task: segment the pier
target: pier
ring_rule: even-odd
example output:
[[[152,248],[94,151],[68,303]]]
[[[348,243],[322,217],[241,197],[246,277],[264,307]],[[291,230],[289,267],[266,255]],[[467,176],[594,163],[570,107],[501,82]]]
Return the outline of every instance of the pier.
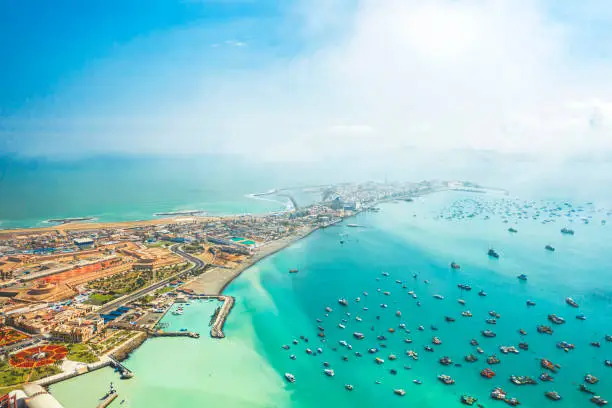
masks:
[[[232,309],[234,305],[235,301],[234,297],[230,296],[217,296],[218,299],[224,302],[219,311],[211,327],[211,337],[216,338],[224,338],[223,327],[228,316]]]
[[[109,406],[118,396],[118,395],[114,390],[113,392],[109,392],[96,407],[97,408],[105,408]]]

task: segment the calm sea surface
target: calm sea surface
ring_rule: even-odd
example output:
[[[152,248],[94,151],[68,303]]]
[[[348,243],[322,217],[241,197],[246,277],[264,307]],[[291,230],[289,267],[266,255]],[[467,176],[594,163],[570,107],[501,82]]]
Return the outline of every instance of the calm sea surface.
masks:
[[[53,386],[50,391],[68,408],[94,406],[113,381],[126,407],[157,408],[172,406],[198,407],[219,404],[230,407],[278,407],[401,406],[436,407],[458,406],[461,394],[472,394],[485,406],[507,406],[488,397],[491,389],[500,386],[526,406],[593,407],[588,395],[577,390],[587,372],[599,377],[599,383],[588,386],[604,397],[612,400],[612,368],[604,367],[604,359],[612,359],[612,343],[604,341],[605,332],[612,334],[612,235],[608,213],[583,203],[563,208],[563,202],[525,203],[492,196],[446,193],[424,197],[413,203],[385,203],[380,213],[364,213],[349,221],[364,228],[349,228],[345,224],[320,231],[247,270],[226,291],[238,300],[225,327],[226,339],[150,339],[125,362],[135,373],[134,379],[123,381],[109,368]],[[165,316],[172,329],[186,328],[205,334],[216,303],[193,302],[182,316]],[[546,358],[562,366],[551,383],[517,386],[508,381],[511,374],[537,377],[543,372],[538,359]],[[487,380],[478,375],[488,355],[497,354],[502,364],[491,366],[497,375]],[[500,345],[517,345],[521,341],[529,342],[529,351],[505,355],[498,350]],[[446,387],[435,378],[440,373],[452,375],[457,383]],[[565,325],[552,325],[546,320],[550,312],[566,318]],[[555,403],[545,398],[544,391],[557,390],[564,399]],[[423,351],[435,335],[443,341],[432,353]],[[537,334],[538,323],[553,326],[554,335]],[[555,346],[560,340],[575,344],[575,349],[566,353]],[[495,326],[484,323],[493,309],[501,315]],[[444,355],[463,366],[441,366],[437,360]],[[323,374],[323,362],[328,362],[335,372],[334,378]],[[577,231],[574,236],[563,236],[559,230],[567,225]],[[286,371],[295,374],[296,382],[289,385],[282,376]],[[485,352],[479,355],[469,341],[475,337]],[[466,354],[475,353],[480,359],[473,364],[463,361]],[[581,305],[577,310],[564,303],[569,295]],[[495,330],[496,338],[482,338],[480,330]],[[491,260],[486,253],[493,246],[502,256]],[[326,342],[319,341],[317,325],[325,329]],[[408,349],[418,352],[417,362],[404,354]],[[471,284],[473,291],[460,291],[458,283]],[[406,397],[395,396],[393,389],[406,389]],[[461,270],[450,270],[451,260],[461,264]],[[309,355],[304,350],[322,347],[322,352]],[[351,333],[359,331],[366,337],[357,341]],[[338,344],[341,339],[352,345],[352,351]],[[523,272],[529,276],[525,283],[515,277]],[[471,310],[473,318],[461,317],[463,310]],[[338,305],[338,298],[347,298],[349,306]],[[585,322],[574,318],[579,312],[587,315]],[[374,364],[376,355],[386,360],[383,365]],[[526,307],[527,298],[537,302],[536,307]],[[354,385],[352,393],[344,389],[345,383]],[[288,269],[298,267],[298,274],[287,274]],[[545,251],[544,245],[553,245],[555,252]],[[419,296],[415,300],[407,293],[411,289]],[[457,319],[452,323],[445,322],[445,315]],[[506,230],[511,226],[519,231],[513,235]],[[517,329],[524,328],[529,334],[521,336]],[[375,355],[367,352],[373,347],[380,349]],[[444,295],[444,301],[433,298],[434,294]],[[600,340],[600,349],[589,345]],[[477,296],[482,288],[489,296]],[[326,305],[334,310],[325,316]],[[337,327],[345,319],[345,330]],[[456,301],[464,298],[465,307]],[[403,322],[409,333],[399,327]],[[288,343],[290,350],[280,348]],[[412,383],[420,378],[422,385]]]

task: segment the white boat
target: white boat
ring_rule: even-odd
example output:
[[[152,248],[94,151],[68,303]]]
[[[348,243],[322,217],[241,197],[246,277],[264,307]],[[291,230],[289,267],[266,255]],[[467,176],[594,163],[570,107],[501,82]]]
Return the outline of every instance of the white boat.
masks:
[[[293,374],[289,373],[285,373],[284,375],[287,381],[291,383],[295,382],[295,376]]]
[[[325,369],[324,372],[327,376],[333,377],[335,374],[334,370],[332,369]]]

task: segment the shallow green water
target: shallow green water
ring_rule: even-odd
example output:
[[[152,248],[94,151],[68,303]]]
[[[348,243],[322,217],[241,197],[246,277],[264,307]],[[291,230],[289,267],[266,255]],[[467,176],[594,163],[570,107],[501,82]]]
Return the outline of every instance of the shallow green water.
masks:
[[[612,245],[610,227],[594,223],[574,226],[577,235],[569,238],[558,233],[563,224],[520,220],[514,236],[499,219],[435,220],[441,209],[464,194],[439,194],[411,203],[386,204],[380,213],[361,214],[355,221],[366,228],[333,227],[316,233],[246,271],[227,289],[238,299],[226,325],[224,340],[157,339],[148,341],[125,362],[136,373],[136,378],[121,383],[110,369],[52,386],[52,392],[69,408],[83,407],[82,401],[102,396],[111,380],[118,384],[119,393],[131,407],[202,406],[218,402],[233,407],[266,407],[411,406],[426,407],[459,406],[459,395],[469,392],[487,406],[507,406],[489,399],[488,394],[497,385],[529,407],[544,406],[579,407],[592,405],[576,387],[588,371],[601,378],[599,384],[590,387],[609,399],[612,369],[604,366],[602,360],[612,358],[612,344],[602,340],[606,330],[612,331],[612,281],[610,277]],[[213,303],[187,305],[185,315],[165,317],[172,327],[206,332]],[[519,387],[508,382],[509,374],[537,376],[542,372],[538,359],[544,357],[562,366],[553,383]],[[567,324],[555,327],[554,336],[536,334],[536,325],[546,323],[549,312],[566,317]],[[503,363],[493,367],[498,376],[491,380],[482,379],[478,372],[486,366],[484,358],[496,352]],[[468,341],[477,338],[485,352],[475,364],[464,363],[463,356],[475,350]],[[387,362],[377,366],[366,349],[380,346],[375,336],[387,335],[386,346],[377,354]],[[516,345],[524,339],[531,348],[516,355],[501,355],[499,345]],[[444,342],[432,354],[422,350],[435,334]],[[455,377],[456,385],[446,387],[435,379],[442,372]],[[287,352],[280,347],[302,335],[310,338],[308,346],[301,341]],[[490,309],[502,314],[496,326],[484,324]],[[442,367],[437,361],[446,354],[463,367]],[[322,374],[322,361],[328,361],[337,374],[332,379]],[[544,398],[544,392],[555,389],[564,399],[555,403]],[[568,354],[554,346],[563,339],[577,346]],[[491,245],[501,252],[501,260],[492,260],[485,255]],[[563,300],[570,295],[581,304],[579,311],[567,306]],[[495,339],[484,339],[479,332],[491,328],[498,334]],[[325,328],[326,344],[317,341],[318,324]],[[285,372],[293,373],[298,381],[290,385],[282,379]],[[419,352],[418,362],[404,355],[407,348]],[[322,355],[306,355],[305,349],[323,347]],[[474,289],[470,292],[460,292],[457,283],[469,283]],[[393,388],[404,388],[408,394],[402,398],[393,395]],[[406,292],[412,288],[418,294],[421,307]],[[462,264],[459,272],[448,268],[451,260]],[[353,345],[352,352],[337,344],[342,339]],[[518,282],[516,275],[527,272],[529,282]],[[542,249],[545,244],[553,244],[557,250],[551,254]],[[358,330],[367,337],[359,342],[351,334]],[[461,310],[471,309],[473,318],[460,317]],[[345,308],[336,302],[341,296],[350,300]],[[529,333],[523,339],[516,331],[523,326]],[[588,345],[597,339],[603,343],[599,350]],[[526,308],[527,298],[538,302],[535,308]],[[398,324],[405,323],[412,333],[402,333]],[[576,313],[584,313],[589,320],[575,320]],[[346,383],[354,385],[353,393],[343,390]],[[488,297],[477,296],[479,288],[486,289]],[[444,316],[456,317],[455,323],[445,323]],[[298,267],[299,274],[287,274],[288,269]],[[325,305],[335,310],[325,318]],[[466,302],[465,308],[455,301],[461,296]],[[387,359],[391,352],[399,357],[394,362]],[[77,390],[82,399],[70,401]],[[433,293],[445,296],[444,300],[433,299]],[[424,382],[420,387],[411,381],[418,378]],[[337,326],[345,318],[346,330]],[[393,335],[386,331],[391,326],[397,330]],[[364,353],[362,358],[354,356],[355,350]],[[404,343],[405,337],[412,338],[413,344]]]

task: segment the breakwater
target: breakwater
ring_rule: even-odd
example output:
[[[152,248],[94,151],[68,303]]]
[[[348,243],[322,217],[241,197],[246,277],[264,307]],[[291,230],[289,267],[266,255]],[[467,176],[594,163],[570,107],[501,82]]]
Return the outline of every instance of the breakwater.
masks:
[[[55,375],[38,380],[33,382],[41,386],[47,386],[79,376],[111,365],[111,361],[105,357],[100,361],[95,363],[89,364],[83,366],[78,368],[71,372],[66,372]]]

